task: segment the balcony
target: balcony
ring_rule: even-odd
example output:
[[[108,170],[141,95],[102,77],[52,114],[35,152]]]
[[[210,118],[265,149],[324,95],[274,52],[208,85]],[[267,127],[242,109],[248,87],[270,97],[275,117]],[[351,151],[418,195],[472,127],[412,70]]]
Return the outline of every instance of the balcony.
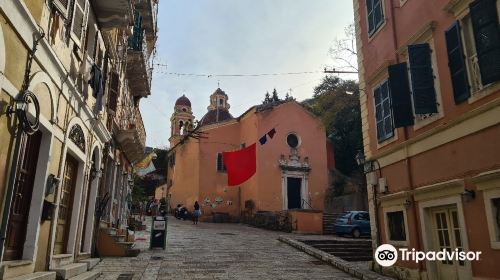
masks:
[[[116,28],[127,28],[133,24],[133,5],[134,0],[90,0],[98,21],[101,28],[105,29]]]
[[[151,54],[153,50],[156,43],[157,24],[158,4],[158,0],[136,0],[135,5],[136,9],[141,12],[140,13],[142,17],[142,27],[146,32],[146,38],[148,45],[148,54]]]
[[[146,134],[143,122],[142,117],[138,108],[135,111],[135,117],[130,120],[122,119],[118,128],[118,131],[116,135],[116,139],[121,149],[128,159],[132,162],[137,162],[141,160],[145,157],[145,150]]]
[[[152,74],[151,68],[149,65],[149,58],[145,33],[141,28],[134,27],[134,34],[129,38],[127,56],[127,74],[131,91],[133,96],[146,97],[150,94],[150,90]]]

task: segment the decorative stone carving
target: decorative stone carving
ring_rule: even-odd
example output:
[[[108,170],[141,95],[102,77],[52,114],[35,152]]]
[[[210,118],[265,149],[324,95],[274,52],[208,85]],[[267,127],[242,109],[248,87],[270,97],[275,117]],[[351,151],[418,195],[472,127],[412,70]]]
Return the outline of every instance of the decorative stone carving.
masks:
[[[77,124],[75,124],[71,129],[69,134],[69,138],[81,151],[85,153],[85,137],[82,128]]]
[[[305,157],[303,161],[301,161],[301,157],[298,154],[298,153],[297,149],[293,148],[290,149],[290,154],[287,160],[284,154],[280,155],[279,163],[281,170],[298,171],[308,172],[310,171],[309,158]]]

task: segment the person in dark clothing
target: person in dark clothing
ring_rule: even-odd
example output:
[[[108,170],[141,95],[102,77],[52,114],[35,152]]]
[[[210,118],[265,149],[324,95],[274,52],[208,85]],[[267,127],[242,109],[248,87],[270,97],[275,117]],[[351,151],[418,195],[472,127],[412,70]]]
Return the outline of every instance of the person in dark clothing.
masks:
[[[193,222],[193,224],[198,224],[198,220],[201,215],[200,204],[199,206],[198,201],[196,201],[194,205]]]

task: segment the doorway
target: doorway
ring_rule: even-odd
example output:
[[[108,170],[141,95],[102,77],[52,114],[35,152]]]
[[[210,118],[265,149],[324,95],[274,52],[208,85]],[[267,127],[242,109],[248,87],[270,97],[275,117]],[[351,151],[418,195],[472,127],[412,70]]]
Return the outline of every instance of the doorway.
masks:
[[[301,205],[302,199],[301,194],[302,178],[288,177],[287,180],[287,193],[288,209],[298,209],[302,208]]]
[[[78,161],[68,154],[66,158],[61,196],[59,206],[59,212],[57,221],[56,238],[54,246],[54,254],[62,254],[67,252],[68,237],[71,221],[73,204],[75,187],[76,187],[76,182],[78,167]]]
[[[443,207],[432,209],[431,211],[433,226],[433,243],[435,252],[445,250],[451,252],[458,248],[458,251],[463,251],[463,246],[462,242],[461,229],[459,221],[457,208],[453,205],[448,207]],[[449,260],[444,260],[442,261],[436,261],[438,275],[438,279],[460,279],[460,272],[465,266],[465,261]]]
[[[32,196],[40,146],[42,137],[42,133],[39,131],[30,136],[23,134],[21,138],[20,154],[18,158],[16,178],[10,211],[5,244],[4,260],[18,260],[22,258],[24,242],[25,243],[28,220],[28,215]]]

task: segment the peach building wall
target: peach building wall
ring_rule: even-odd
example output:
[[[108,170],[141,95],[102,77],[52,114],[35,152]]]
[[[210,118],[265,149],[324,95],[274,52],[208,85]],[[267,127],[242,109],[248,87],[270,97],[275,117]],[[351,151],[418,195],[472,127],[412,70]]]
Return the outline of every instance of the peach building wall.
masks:
[[[202,206],[202,215],[209,215],[216,212],[228,213],[233,216],[238,216],[243,209],[246,200],[253,200],[255,204],[255,210],[276,211],[283,210],[282,181],[282,174],[279,164],[280,155],[284,154],[287,159],[291,150],[286,141],[287,135],[292,132],[296,133],[302,141],[297,151],[302,160],[308,156],[311,168],[308,178],[308,187],[313,209],[322,210],[324,206],[324,195],[328,185],[327,155],[325,131],[320,121],[307,111],[300,105],[295,102],[289,102],[278,106],[271,110],[256,113],[254,108],[242,116],[239,120],[235,119],[224,122],[203,127],[206,139],[197,140],[191,139],[176,149],[176,163],[174,167],[169,169],[169,177],[173,179],[173,184],[168,191],[171,195],[170,202],[173,207],[180,203],[187,205],[190,210],[196,199]],[[257,142],[257,170],[255,175],[241,186],[227,187],[227,174],[216,170],[217,153],[227,151],[238,150],[243,142],[248,146]],[[274,127],[277,132],[273,139],[268,138],[266,145],[260,145],[257,140]],[[209,198],[212,205],[219,196],[223,201],[214,208],[204,202],[205,198]]]

